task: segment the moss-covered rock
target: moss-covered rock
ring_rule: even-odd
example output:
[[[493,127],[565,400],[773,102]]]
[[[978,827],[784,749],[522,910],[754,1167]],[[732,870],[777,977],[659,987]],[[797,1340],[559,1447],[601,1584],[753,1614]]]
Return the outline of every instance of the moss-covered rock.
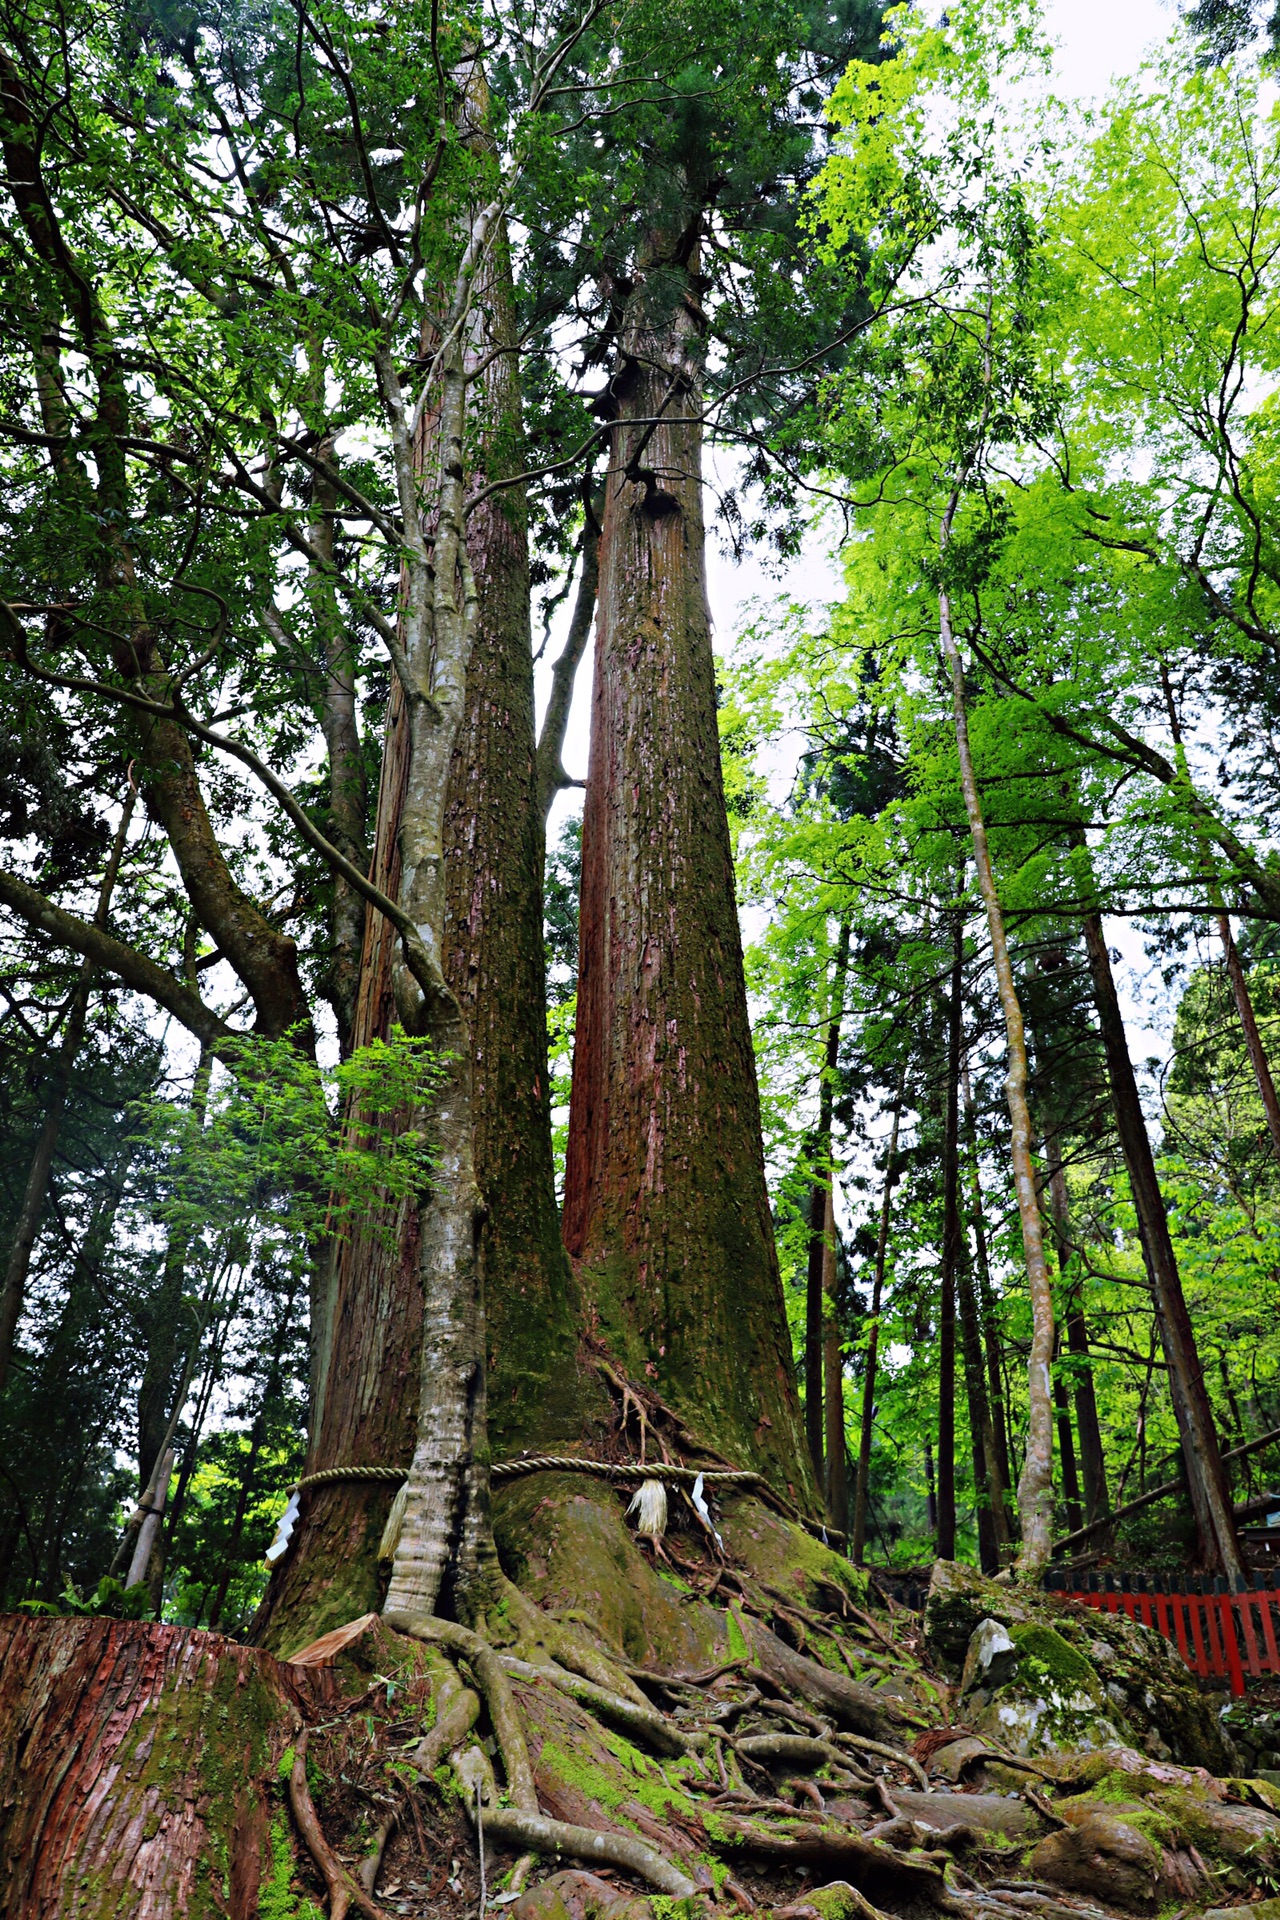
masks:
[[[1034,1619],[1008,1628],[1012,1657],[988,1672],[989,1685],[975,1687],[961,1704],[975,1730],[1015,1753],[1032,1755],[1072,1750],[1095,1750],[1118,1744],[1127,1734],[1089,1661],[1055,1628]]]
[[[991,1710],[1006,1698],[1013,1707],[1032,1697],[1026,1671],[1034,1664],[1060,1701],[1078,1700],[1076,1705],[1051,1706],[1022,1737],[1021,1752],[1042,1752],[1082,1745],[1092,1749],[1113,1743],[1136,1746],[1151,1755],[1225,1774],[1238,1770],[1237,1756],[1223,1730],[1213,1698],[1204,1693],[1173,1647],[1160,1634],[1120,1614],[1095,1611],[1029,1587],[1003,1585],[955,1563],[939,1562],[934,1569],[925,1615],[925,1632],[931,1652],[947,1671],[959,1671],[973,1633],[984,1619],[1000,1622],[1017,1644],[1021,1633],[1027,1653],[1017,1678],[979,1704],[980,1731],[1010,1742],[1030,1717],[1019,1710],[1010,1720]],[[1079,1683],[1078,1690],[1066,1691],[1069,1671]],[[1027,1637],[1033,1627],[1053,1635]],[[1042,1730],[1059,1721],[1048,1740]]]

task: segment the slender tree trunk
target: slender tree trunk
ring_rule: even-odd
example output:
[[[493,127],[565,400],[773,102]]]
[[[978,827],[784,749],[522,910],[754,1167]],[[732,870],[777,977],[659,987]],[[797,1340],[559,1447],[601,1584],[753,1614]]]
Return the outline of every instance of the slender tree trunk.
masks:
[[[937,1497],[932,1444],[926,1439],[924,1447],[924,1455],[926,1490],[926,1517],[928,1529],[931,1535],[936,1534],[938,1517]]]
[[[139,1312],[145,1329],[146,1356],[137,1396],[137,1448],[139,1488],[146,1491],[155,1464],[171,1430],[170,1412],[176,1375],[192,1338],[184,1301],[187,1271],[188,1242],[182,1233],[170,1232],[158,1287]],[[201,1052],[193,1079],[191,1098],[192,1119],[201,1128],[205,1121],[213,1058],[206,1047]]]
[[[1140,1101],[1101,919],[1091,911],[1082,918],[1095,1002],[1108,1070],[1114,1114],[1138,1221],[1138,1230],[1169,1375],[1170,1388],[1182,1443],[1202,1560],[1235,1581],[1244,1571],[1220,1449]],[[1084,834],[1076,833],[1075,844],[1084,852]]]
[[[583,530],[580,574],[574,608],[564,646],[553,667],[552,686],[537,743],[537,805],[544,824],[557,793],[575,784],[564,768],[562,757],[577,671],[591,635],[598,596],[600,519],[604,509],[604,493],[592,491],[586,503],[586,523]]]
[[[949,595],[939,594],[942,643],[950,670],[954,720],[962,785],[981,891],[984,900],[1007,1045],[1006,1095],[1010,1112],[1012,1161],[1032,1310],[1032,1340],[1028,1363],[1028,1439],[1018,1494],[1022,1539],[1017,1569],[1024,1578],[1036,1578],[1051,1556],[1053,1521],[1051,1371],[1054,1337],[1053,1309],[1031,1146],[1032,1133],[1027,1094],[1029,1076],[1024,1024],[1006,939],[1003,915],[990,858],[980,796],[969,745],[963,668],[952,630]]]
[[[288,1340],[295,1303],[295,1291],[291,1289],[284,1300],[276,1322],[260,1401],[250,1432],[248,1448],[240,1472],[237,1499],[218,1583],[208,1618],[209,1630],[217,1629],[235,1567],[251,1494],[273,1404],[281,1390],[284,1350]]]
[[[699,410],[703,346],[693,231],[650,235],[624,315],[602,540],[590,764],[584,822],[578,1006],[563,1229],[602,1337],[635,1378],[647,1376],[701,1435],[740,1464],[762,1467],[809,1505],[813,1486],[797,1400],[763,1164],[761,1126],[717,734],[714,673],[704,571]]]
[[[1223,898],[1214,849],[1200,811],[1193,808],[1193,821],[1201,853],[1201,866],[1223,949],[1225,966],[1263,1108],[1275,1157],[1280,1161],[1280,1101],[1258,1027],[1246,977]],[[1161,659],[1160,674],[1167,714],[1173,739],[1178,780],[1189,794],[1193,791],[1179,716],[1167,665]]]
[[[826,1194],[823,1276],[824,1316],[823,1360],[825,1443],[825,1499],[829,1525],[843,1532],[848,1530],[848,1493],[844,1395],[844,1371],[838,1308],[837,1229],[834,1216],[834,1177]]]
[[[1066,1385],[1055,1372],[1053,1389],[1061,1468],[1061,1480],[1068,1530],[1075,1533],[1083,1524],[1080,1488],[1071,1418],[1070,1401]]]
[[[1258,1025],[1246,974],[1232,930],[1229,915],[1223,910],[1216,914],[1217,923],[1225,964],[1247,1049],[1262,1102],[1274,1154],[1280,1162],[1280,1102]]]
[[[1103,928],[1098,914],[1084,914],[1084,939],[1111,1088],[1111,1100],[1138,1223],[1138,1233],[1169,1373],[1169,1384],[1188,1475],[1202,1562],[1236,1580],[1245,1576],[1217,1433],[1176,1259],[1136,1080]],[[1074,842],[1084,852],[1084,834]]]
[[[962,1063],[962,1087],[965,1115],[965,1129],[978,1293],[977,1304],[986,1369],[994,1448],[993,1456],[1002,1492],[1002,1519],[998,1531],[1007,1542],[1011,1537],[1011,1518],[1008,1502],[1012,1478],[1007,1422],[1007,1405],[985,1227],[984,1204],[978,1164],[976,1122],[967,1060]]]
[[[940,1280],[937,1493],[938,1522],[934,1545],[939,1559],[953,1561],[956,1553],[956,1515],[955,1492],[956,1283],[960,1263],[962,1230],[959,1200],[959,1085],[962,1049],[963,928],[958,914],[952,916],[952,959],[947,1014],[947,1040],[942,1157],[943,1212]],[[975,1497],[980,1499],[980,1487],[975,1487]]]
[[[1057,1129],[1046,1130],[1045,1144],[1049,1175],[1049,1196],[1062,1280],[1062,1315],[1069,1352],[1075,1360],[1087,1363],[1073,1369],[1073,1393],[1084,1486],[1084,1509],[1090,1522],[1107,1510],[1106,1471],[1089,1352],[1087,1330],[1080,1300],[1080,1283],[1070,1272],[1072,1241],[1070,1203]],[[1070,1442],[1070,1412],[1066,1414],[1066,1439],[1062,1438],[1066,1389],[1057,1381],[1055,1388],[1064,1471],[1064,1493],[1070,1510],[1074,1501],[1078,1509],[1079,1495],[1074,1449],[1071,1453],[1069,1474],[1067,1449]],[[1071,1519],[1070,1530],[1075,1531],[1082,1521]]]
[[[7,1376],[25,1296],[32,1254],[46,1203],[72,1074],[83,1042],[89,1004],[97,969],[87,958],[81,962],[67,1011],[63,1035],[48,1082],[44,1118],[29,1167],[18,1217],[8,1255],[0,1301],[0,1391]],[[105,931],[108,925],[110,904],[132,816],[135,794],[131,784],[127,791],[99,891],[94,925]]]
[[[885,1166],[873,1277],[869,1335],[864,1374],[851,1548],[851,1556],[857,1565],[863,1564],[869,1500],[869,1475],[873,1430],[880,1321],[891,1213],[892,1192],[897,1176],[896,1158],[905,1078],[900,1074],[893,1110],[890,1138]]]
[[[986,1573],[995,1574],[1007,1552],[1009,1539],[1005,1506],[1006,1490],[999,1471],[986,1379],[977,1299],[966,1249],[962,1243],[957,1279],[957,1293],[970,1427],[980,1568]]]
[[[825,1264],[828,1245],[827,1204],[831,1189],[832,1113],[851,933],[848,919],[840,925],[830,992],[830,1008],[825,1032],[822,1066],[820,1070],[818,1120],[810,1156],[817,1174],[810,1189],[804,1360],[806,1434],[814,1472],[820,1484],[825,1484],[824,1454],[826,1449],[824,1407],[824,1324]]]
[[[1066,1327],[1068,1350],[1075,1363],[1074,1403],[1079,1436],[1086,1516],[1089,1523],[1099,1519],[1110,1510],[1106,1464],[1098,1412],[1087,1326],[1077,1289],[1067,1310]]]
[[[825,1435],[823,1381],[823,1278],[827,1190],[820,1181],[814,1180],[809,1193],[803,1365],[805,1396],[805,1433],[814,1473],[820,1485],[825,1481]],[[817,1161],[817,1143],[815,1139],[813,1157]],[[821,1138],[821,1112],[819,1134]]]

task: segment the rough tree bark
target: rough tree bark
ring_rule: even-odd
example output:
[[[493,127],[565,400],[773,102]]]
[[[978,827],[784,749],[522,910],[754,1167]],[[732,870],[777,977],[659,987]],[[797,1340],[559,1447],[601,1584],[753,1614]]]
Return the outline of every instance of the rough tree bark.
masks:
[[[80,1914],[111,1920],[256,1920],[276,1848],[290,1847],[281,1812],[263,1789],[300,1722],[308,1676],[287,1669],[265,1653],[193,1629],[87,1619],[0,1617],[0,1835],[0,1920],[70,1920]]]
[[[589,776],[584,821],[579,990],[563,1227],[599,1334],[634,1376],[646,1376],[707,1438],[738,1462],[767,1470],[808,1502],[813,1490],[795,1390],[762,1157],[760,1118],[716,726],[714,671],[704,573],[700,407],[703,318],[698,304],[696,229],[680,235],[653,232],[637,268],[622,327],[620,362],[611,386],[615,415],[603,522]]]
[[[477,1255],[484,1268],[489,1412],[496,1443],[504,1452],[578,1437],[581,1421],[574,1286],[560,1237],[551,1159],[541,909],[543,834],[536,787],[525,504],[521,488],[490,494],[468,514],[466,541],[476,592],[474,640],[467,661],[465,699],[450,758],[441,829],[444,973],[466,1027],[476,1189],[480,1202]],[[410,1205],[389,1235],[357,1229],[338,1246],[332,1280],[313,1323],[317,1381],[308,1472],[338,1465],[407,1465],[418,1439],[413,1389],[423,1353],[423,1209]],[[274,1646],[293,1646],[378,1605],[387,1578],[377,1553],[395,1488],[365,1484],[322,1487],[306,1495],[297,1547],[275,1577],[259,1632]],[[470,495],[520,470],[519,397],[514,355],[490,350],[513,339],[514,322],[508,251],[500,234],[480,264],[463,359],[477,459],[465,482]],[[402,893],[405,814],[414,748],[409,704],[397,679],[392,683],[377,804],[373,880],[393,898]],[[383,917],[368,915],[353,1034],[356,1045],[387,1035],[396,1017],[397,934]],[[438,472],[440,421],[432,418],[413,455],[419,472]]]

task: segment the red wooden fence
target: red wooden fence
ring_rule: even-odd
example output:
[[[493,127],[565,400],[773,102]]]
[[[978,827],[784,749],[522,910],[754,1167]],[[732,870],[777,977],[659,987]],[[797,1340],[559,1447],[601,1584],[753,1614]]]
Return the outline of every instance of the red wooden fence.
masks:
[[[1254,1587],[1234,1593],[1223,1590],[1168,1592],[1148,1589],[1144,1580],[1135,1591],[1128,1575],[1119,1586],[1113,1577],[1086,1576],[1088,1584],[1076,1585],[1069,1574],[1049,1574],[1045,1584],[1063,1598],[1112,1614],[1120,1612],[1159,1632],[1176,1647],[1187,1665],[1199,1675],[1226,1680],[1234,1696],[1246,1692],[1246,1676],[1280,1673],[1280,1592]],[[1207,1589],[1207,1580],[1186,1583]],[[1225,1589],[1225,1581],[1214,1582],[1215,1589]]]

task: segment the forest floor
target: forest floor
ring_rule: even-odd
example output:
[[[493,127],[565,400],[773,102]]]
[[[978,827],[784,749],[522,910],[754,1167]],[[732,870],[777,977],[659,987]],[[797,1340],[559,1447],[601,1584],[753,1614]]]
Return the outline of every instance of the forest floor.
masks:
[[[785,1591],[689,1531],[643,1549],[651,1572],[687,1612],[728,1605],[727,1655],[700,1672],[673,1663],[661,1671],[611,1652],[625,1697],[573,1676],[564,1647],[535,1673],[519,1653],[500,1652],[527,1741],[540,1815],[569,1837],[560,1855],[543,1850],[517,1867],[518,1845],[486,1840],[483,1885],[472,1795],[481,1793],[481,1826],[504,1817],[490,1762],[508,1755],[485,1712],[468,1770],[461,1747],[421,1769],[441,1673],[439,1649],[414,1648],[372,1616],[337,1655],[346,1697],[310,1729],[306,1764],[317,1818],[352,1887],[364,1868],[359,1911],[439,1920],[482,1920],[493,1911],[520,1920],[671,1920],[672,1913],[757,1913],[785,1920],[910,1920],[938,1913],[986,1920],[1094,1920],[1103,1915],[1189,1916],[1235,1907],[1259,1920],[1280,1919],[1280,1794],[1183,1755],[1153,1759],[1161,1745],[1020,1754],[968,1726],[955,1663],[938,1659],[921,1615],[870,1589],[855,1606],[845,1582],[800,1577]],[[583,1857],[582,1830],[624,1842],[687,1879],[681,1897],[661,1890],[654,1870]],[[336,1885],[300,1849],[296,1885],[318,1904]],[[562,1635],[567,1612],[542,1596],[549,1630]],[[465,1654],[455,1667],[486,1690]],[[389,1824],[376,1878],[369,1864]]]

